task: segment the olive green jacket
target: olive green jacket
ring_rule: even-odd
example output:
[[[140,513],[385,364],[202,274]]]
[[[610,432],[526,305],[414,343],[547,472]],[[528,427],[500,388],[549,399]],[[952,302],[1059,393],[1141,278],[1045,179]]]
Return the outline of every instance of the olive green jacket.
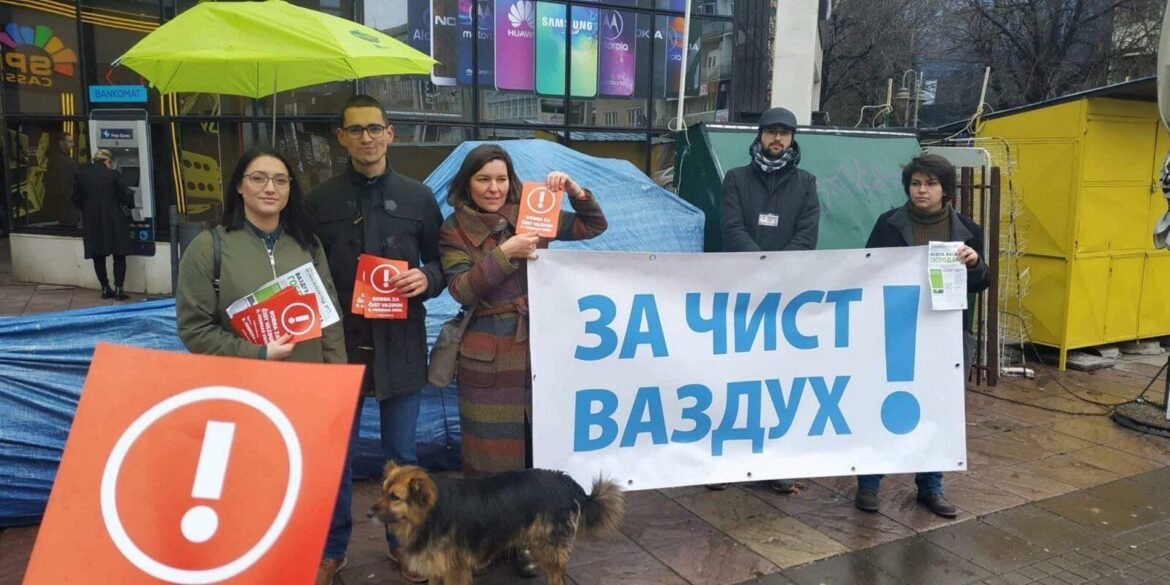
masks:
[[[338,303],[336,291],[323,250],[319,244],[312,256],[291,237],[283,233],[276,241],[271,261],[264,241],[247,227],[229,232],[218,226],[222,239],[219,303],[217,307],[213,285],[213,246],[211,233],[206,231],[198,235],[186,249],[180,262],[176,306],[177,330],[182,342],[192,353],[257,358],[264,356],[264,346],[247,342],[235,333],[226,314],[227,307],[235,301],[253,292],[276,277],[312,261],[334,305]],[[347,363],[342,324],[338,322],[323,329],[321,338],[296,343],[289,361],[316,363]]]

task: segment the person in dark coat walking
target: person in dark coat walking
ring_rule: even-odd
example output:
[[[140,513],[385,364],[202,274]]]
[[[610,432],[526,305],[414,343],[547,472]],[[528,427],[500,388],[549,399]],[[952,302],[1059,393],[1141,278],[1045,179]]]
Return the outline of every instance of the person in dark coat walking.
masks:
[[[83,241],[85,258],[92,259],[95,273],[101,287],[103,299],[129,300],[123,288],[126,272],[126,259],[130,246],[128,219],[122,208],[134,208],[133,192],[124,182],[120,174],[113,169],[113,156],[109,150],[99,148],[93,158],[93,162],[78,173],[73,185],[72,204],[82,212]],[[113,255],[114,277],[114,289],[110,287],[106,265],[106,257]]]
[[[865,248],[921,246],[933,241],[964,242],[958,251],[958,258],[967,268],[967,293],[978,293],[987,289],[990,282],[988,267],[982,257],[983,232],[974,221],[958,212],[951,204],[956,182],[956,168],[941,155],[925,154],[914,158],[902,169],[902,182],[909,200],[905,205],[883,213],[877,220]],[[957,509],[943,497],[942,472],[922,472],[916,474],[917,500],[938,515],[951,518],[957,516]],[[865,512],[877,512],[879,508],[878,492],[883,475],[858,476],[858,489],[854,504]],[[969,332],[972,315],[970,305],[963,313],[964,372],[968,371],[973,355],[973,339]]]
[[[815,176],[800,168],[800,148],[795,139],[797,123],[794,113],[778,106],[765,111],[760,117],[757,138],[750,146],[751,163],[728,171],[723,182],[721,200],[721,223],[724,251],[778,251],[815,249],[818,236],[820,209]],[[792,479],[779,479],[767,483],[777,493],[792,493],[797,485]],[[712,484],[707,487],[716,490],[725,489],[728,484]]]
[[[342,108],[341,123],[336,133],[339,142],[347,149],[350,158],[345,172],[315,187],[308,199],[310,214],[315,220],[341,303],[349,362],[367,365],[362,392],[376,396],[380,413],[382,455],[402,466],[417,463],[415,435],[422,388],[427,384],[426,309],[422,301],[442,293],[446,284],[439,256],[439,231],[443,218],[431,188],[392,170],[386,152],[394,136],[394,128],[387,124],[381,104],[370,96],[360,95],[350,98]],[[358,258],[363,253],[407,262],[410,269],[391,278],[389,284],[408,300],[407,319],[370,319],[350,313]],[[387,531],[391,558],[399,561],[397,544]],[[425,576],[413,574],[401,563],[403,576],[412,581],[425,580]],[[327,547],[327,556],[339,557],[345,546]]]

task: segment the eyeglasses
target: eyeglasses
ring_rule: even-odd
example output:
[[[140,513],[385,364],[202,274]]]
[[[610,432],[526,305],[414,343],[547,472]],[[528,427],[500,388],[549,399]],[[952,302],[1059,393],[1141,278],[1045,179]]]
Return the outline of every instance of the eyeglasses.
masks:
[[[371,138],[379,138],[384,135],[387,129],[387,126],[378,124],[371,124],[364,126],[358,125],[348,126],[343,129],[349,137],[356,139],[360,138],[363,132],[368,133]]]
[[[264,188],[271,179],[275,188],[280,189],[288,189],[291,183],[291,178],[287,175],[279,174],[272,176],[260,171],[256,171],[252,173],[244,175],[251,185],[258,188]]]

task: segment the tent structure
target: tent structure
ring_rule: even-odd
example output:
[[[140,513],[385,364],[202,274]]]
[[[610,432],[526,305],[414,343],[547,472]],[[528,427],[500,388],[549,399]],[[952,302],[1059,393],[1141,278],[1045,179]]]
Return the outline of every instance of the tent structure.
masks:
[[[96,343],[103,341],[164,350],[185,351],[175,329],[174,300],[161,300],[0,320],[0,423],[0,527],[38,523],[48,499]],[[587,242],[564,243],[565,247],[623,251],[700,252],[703,216],[700,211],[661,188],[627,161],[595,158],[543,140],[526,140],[503,143],[515,160],[521,178],[539,180],[552,170],[563,170],[593,191],[609,219],[610,229],[600,237]],[[458,468],[460,436],[456,388],[439,389],[424,387],[416,439],[421,464],[436,469]],[[377,404],[367,398],[361,414],[358,444],[354,453],[355,477],[371,477],[381,472]],[[475,145],[470,143],[458,147],[426,181],[444,202],[447,186],[468,151]],[[458,309],[446,293],[428,302],[428,341],[432,344],[441,324]],[[452,210],[444,205],[445,215]]]
[[[800,168],[815,174],[821,209],[818,249],[862,248],[878,215],[905,202],[906,196],[900,181],[901,166],[920,153],[921,148],[914,134],[904,132],[813,128],[799,128],[795,136],[801,148]],[[719,207],[722,181],[727,170],[750,163],[749,147],[756,137],[758,129],[752,125],[714,124],[697,124],[679,136],[676,153],[675,178],[680,197],[702,209],[706,216],[703,247],[707,251],[723,251]]]

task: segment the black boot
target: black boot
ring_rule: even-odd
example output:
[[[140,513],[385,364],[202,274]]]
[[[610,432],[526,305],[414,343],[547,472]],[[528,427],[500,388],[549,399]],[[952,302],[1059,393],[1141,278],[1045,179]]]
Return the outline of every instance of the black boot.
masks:
[[[529,548],[519,548],[515,550],[513,562],[515,571],[517,575],[523,578],[532,578],[538,576],[540,572],[532,553]]]
[[[115,291],[111,289],[108,285],[102,285],[101,292],[101,299],[111,299],[115,298]]]
[[[115,289],[113,298],[119,301],[122,301],[130,299],[129,295],[125,293],[123,287],[119,286]]]

